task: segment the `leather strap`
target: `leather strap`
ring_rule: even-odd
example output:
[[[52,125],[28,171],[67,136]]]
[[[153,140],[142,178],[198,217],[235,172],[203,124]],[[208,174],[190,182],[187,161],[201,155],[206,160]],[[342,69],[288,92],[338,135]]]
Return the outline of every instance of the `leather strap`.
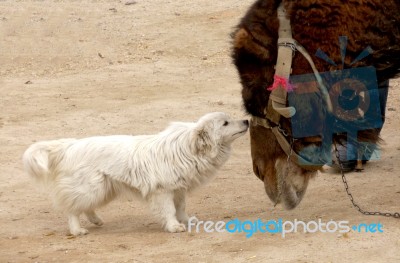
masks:
[[[286,15],[286,11],[284,8],[283,3],[281,3],[277,11],[279,23],[279,32],[277,61],[275,71],[275,75],[282,77],[286,79],[289,79],[291,72],[292,58],[293,60],[294,50],[288,46],[280,45],[280,44],[292,38],[292,34],[290,22]],[[268,104],[266,115],[270,120],[276,124],[278,124],[281,116],[281,114],[276,114],[277,109],[281,109],[286,108],[287,95],[287,91],[283,87],[279,86],[278,88],[274,89],[271,93],[269,98],[270,102]],[[287,117],[292,117],[290,116],[284,116]]]

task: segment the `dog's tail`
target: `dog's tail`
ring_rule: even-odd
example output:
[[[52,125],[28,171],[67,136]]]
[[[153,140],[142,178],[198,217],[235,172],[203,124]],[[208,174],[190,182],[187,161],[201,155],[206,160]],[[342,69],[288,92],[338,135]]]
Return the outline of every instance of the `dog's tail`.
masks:
[[[23,161],[24,167],[26,172],[38,181],[45,184],[49,181],[51,172],[50,170],[54,168],[57,164],[58,157],[61,153],[74,139],[65,139],[61,140],[43,141],[32,144],[24,153],[23,156]]]

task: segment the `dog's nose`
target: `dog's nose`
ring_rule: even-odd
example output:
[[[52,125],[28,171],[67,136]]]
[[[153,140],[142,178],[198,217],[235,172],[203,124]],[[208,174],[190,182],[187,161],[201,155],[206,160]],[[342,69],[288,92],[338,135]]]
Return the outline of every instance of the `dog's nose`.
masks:
[[[245,125],[249,126],[249,121],[247,120],[243,120],[243,122]]]

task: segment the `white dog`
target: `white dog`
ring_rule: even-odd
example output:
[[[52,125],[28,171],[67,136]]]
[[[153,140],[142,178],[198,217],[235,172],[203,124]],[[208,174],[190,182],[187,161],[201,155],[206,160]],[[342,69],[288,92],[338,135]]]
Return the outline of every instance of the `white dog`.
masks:
[[[56,206],[68,214],[69,229],[72,235],[88,234],[88,230],[81,227],[79,217],[83,212],[90,222],[100,226],[104,222],[95,214],[95,209],[111,201],[118,195],[126,191],[139,193],[149,204],[152,210],[163,225],[166,231],[173,232],[182,232],[186,230],[185,225],[189,218],[185,211],[185,200],[186,192],[204,183],[213,177],[218,169],[228,160],[231,149],[231,143],[236,139],[246,133],[248,126],[248,120],[233,121],[224,113],[217,112],[205,115],[196,123],[185,123],[179,122],[173,123],[165,130],[156,135],[128,136],[121,135],[115,136],[93,137],[81,139],[66,139],[38,142],[30,146],[24,154],[23,160],[26,171],[40,182],[49,186]]]

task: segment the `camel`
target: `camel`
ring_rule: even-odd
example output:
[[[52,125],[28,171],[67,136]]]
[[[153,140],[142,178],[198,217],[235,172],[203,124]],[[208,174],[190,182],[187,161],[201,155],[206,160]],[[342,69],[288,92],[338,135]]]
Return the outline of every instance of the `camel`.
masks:
[[[255,175],[263,182],[267,194],[274,204],[282,203],[286,209],[293,209],[300,203],[306,191],[309,181],[328,160],[332,143],[350,139],[349,135],[333,127],[339,118],[356,120],[363,109],[356,108],[353,112],[357,117],[346,115],[347,110],[340,112],[338,106],[344,98],[346,106],[357,99],[357,104],[372,105],[372,99],[380,96],[380,91],[388,87],[387,80],[398,77],[400,70],[400,2],[396,0],[344,0],[258,0],[248,10],[237,26],[232,34],[232,58],[241,80],[243,105],[247,113],[253,117],[250,128],[252,162]],[[357,130],[354,140],[361,145],[363,143],[377,144],[380,140],[379,133],[384,121],[384,106],[384,104],[378,119],[382,119],[379,125],[368,127],[364,130]],[[336,75],[352,90],[346,99],[345,90],[337,89],[335,82],[328,80]],[[376,89],[359,90],[356,83],[364,82],[373,74]],[[278,100],[270,100],[275,89],[283,91],[283,102]],[[289,40],[282,41],[282,28],[286,24],[290,25],[289,30],[284,30],[289,36]],[[278,68],[282,66],[290,78],[283,78],[277,74]],[[278,59],[280,49],[289,49],[284,60]],[[301,81],[301,76],[306,76],[306,81]],[[330,137],[326,131],[334,131]]]

